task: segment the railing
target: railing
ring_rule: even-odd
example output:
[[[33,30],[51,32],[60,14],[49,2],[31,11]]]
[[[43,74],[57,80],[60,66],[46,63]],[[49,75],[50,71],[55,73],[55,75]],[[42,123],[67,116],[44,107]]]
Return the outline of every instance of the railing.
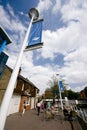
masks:
[[[87,109],[78,108],[80,109],[78,110],[77,108],[77,113],[80,118],[82,118],[87,124]]]

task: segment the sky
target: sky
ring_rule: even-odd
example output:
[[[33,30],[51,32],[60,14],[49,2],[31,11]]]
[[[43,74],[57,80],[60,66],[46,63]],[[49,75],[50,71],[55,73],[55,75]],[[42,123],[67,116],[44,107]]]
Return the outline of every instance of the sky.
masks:
[[[44,19],[43,23],[42,38],[42,42],[44,43],[42,48],[26,52],[24,54],[20,65],[22,69],[21,74],[22,75],[36,85],[36,87],[40,89],[40,94],[44,93],[45,89],[50,87],[49,85],[49,81],[51,80],[53,76],[56,76],[56,74],[59,74],[58,79],[60,78],[64,79],[68,89],[72,89],[74,91],[79,92],[87,86],[87,60],[86,56],[87,52],[87,0],[13,0],[15,1],[9,0],[0,0],[0,26],[2,26],[12,40],[12,43],[6,46],[4,49],[8,54],[9,58],[7,62],[7,65],[13,69],[14,69],[16,61],[21,49],[26,33],[28,27],[30,22],[30,17],[29,19],[28,13],[31,8],[36,8],[39,12],[39,19],[42,18]]]

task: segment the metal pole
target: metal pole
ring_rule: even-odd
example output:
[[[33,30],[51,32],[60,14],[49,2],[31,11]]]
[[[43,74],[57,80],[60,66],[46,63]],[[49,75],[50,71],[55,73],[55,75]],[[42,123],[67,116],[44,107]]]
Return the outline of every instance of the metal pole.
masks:
[[[4,127],[5,123],[8,110],[10,102],[13,92],[15,83],[17,79],[18,74],[21,63],[22,57],[23,57],[23,53],[27,44],[29,33],[30,35],[30,31],[32,24],[34,16],[33,15],[29,26],[24,40],[20,53],[17,60],[12,74],[8,85],[7,88],[7,89],[4,96],[1,106],[0,111],[0,130],[4,130]]]
[[[61,93],[60,86],[60,84],[59,86],[59,90],[60,98],[61,108],[63,111],[63,106]],[[59,84],[59,80],[58,83]]]
[[[61,93],[60,86],[59,82],[60,78],[58,80],[59,91],[60,99],[61,107],[62,111],[63,109],[62,97]],[[59,76],[59,74],[55,74],[58,76]]]

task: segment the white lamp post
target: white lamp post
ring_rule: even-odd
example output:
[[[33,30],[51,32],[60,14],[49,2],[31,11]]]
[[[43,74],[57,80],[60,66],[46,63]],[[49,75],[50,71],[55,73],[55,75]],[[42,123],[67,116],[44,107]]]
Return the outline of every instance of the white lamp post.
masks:
[[[60,99],[61,107],[62,111],[63,109],[62,97],[60,87],[59,80],[60,82],[60,76],[58,79],[59,91]],[[59,74],[56,74],[56,76],[59,76]]]
[[[34,8],[30,9],[29,15],[31,19],[31,22],[30,23],[25,37],[24,40],[20,53],[17,60],[13,71],[9,82],[4,96],[1,106],[0,111],[0,130],[4,130],[4,127],[5,123],[8,110],[10,102],[13,92],[15,84],[15,83],[17,79],[18,74],[21,63],[21,62],[25,48],[26,48],[27,43],[31,28],[32,24],[33,21],[38,19],[39,15],[38,11]]]

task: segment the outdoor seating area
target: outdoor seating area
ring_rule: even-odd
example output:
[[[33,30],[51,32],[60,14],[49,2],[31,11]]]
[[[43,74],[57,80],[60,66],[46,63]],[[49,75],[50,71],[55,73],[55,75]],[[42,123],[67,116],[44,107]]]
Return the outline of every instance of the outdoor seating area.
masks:
[[[57,119],[55,118],[59,115],[59,111],[54,109],[54,110],[49,109],[51,110],[47,109],[49,110],[44,111],[44,119],[48,120],[51,119]]]
[[[43,112],[44,118],[44,120],[51,120],[52,119],[56,120],[60,118],[61,114],[62,111],[59,109],[58,104],[55,104],[49,107],[46,107],[48,108],[44,110]],[[49,103],[48,102],[48,104],[49,104]]]
[[[66,120],[72,121],[77,119],[77,114],[73,109],[69,110],[68,111],[65,107],[63,110],[64,118]]]
[[[78,119],[77,116],[78,115],[76,111],[75,112],[74,107],[65,105],[63,106],[63,110],[61,107],[59,102],[55,101],[56,102],[47,101],[47,102],[43,100],[42,101],[41,99],[40,104],[41,102],[40,113],[44,113],[42,114],[44,118],[44,120],[54,120],[52,119],[57,120],[62,119],[62,121],[66,121],[64,120],[69,121],[74,121]]]

